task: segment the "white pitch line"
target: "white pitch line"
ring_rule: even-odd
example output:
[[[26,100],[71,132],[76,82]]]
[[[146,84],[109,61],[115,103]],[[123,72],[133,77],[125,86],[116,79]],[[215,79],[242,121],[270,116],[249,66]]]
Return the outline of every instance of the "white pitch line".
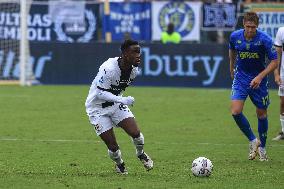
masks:
[[[5,98],[28,98],[32,96],[27,95],[12,95],[4,94],[0,94],[1,99],[2,97]]]
[[[0,138],[0,141],[17,141],[32,142],[68,142],[83,143],[100,143],[101,141],[85,140],[74,140],[58,139],[26,139],[10,138]]]
[[[63,142],[69,143],[67,142],[74,143],[100,143],[103,141],[89,140],[76,140],[58,139],[28,139],[10,138],[0,138],[0,142],[3,141],[15,141],[34,142]],[[235,144],[221,143],[201,143],[183,142],[179,143],[175,142],[166,142],[167,144],[178,145],[185,145],[183,144],[192,145],[204,145],[223,146],[229,146],[227,145],[234,146],[246,146],[249,144],[241,144],[233,143]],[[269,144],[266,146],[273,147],[284,147],[284,144]],[[162,142],[153,142],[153,144],[164,145],[162,144],[166,144]]]

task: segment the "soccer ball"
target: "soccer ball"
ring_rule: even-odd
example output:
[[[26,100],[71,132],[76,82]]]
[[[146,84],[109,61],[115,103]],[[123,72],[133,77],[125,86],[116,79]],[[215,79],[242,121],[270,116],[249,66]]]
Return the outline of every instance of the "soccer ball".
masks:
[[[191,170],[194,176],[201,177],[209,177],[211,174],[213,170],[213,165],[212,163],[208,158],[204,157],[200,157],[196,158],[192,163],[192,167]]]

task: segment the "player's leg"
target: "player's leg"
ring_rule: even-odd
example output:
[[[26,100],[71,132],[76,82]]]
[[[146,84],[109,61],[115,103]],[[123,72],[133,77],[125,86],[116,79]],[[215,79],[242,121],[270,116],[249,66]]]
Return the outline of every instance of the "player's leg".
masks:
[[[113,124],[110,118],[110,117],[104,115],[98,114],[93,115],[95,116],[89,116],[89,119],[95,130],[98,136],[103,140],[106,145],[108,149],[108,154],[111,159],[116,163],[116,171],[119,173],[123,174],[127,174],[127,171],[125,167],[125,164],[122,158],[121,152],[117,143],[115,135],[113,129]]]
[[[261,142],[259,147],[258,149],[259,157],[260,161],[267,161],[268,159],[266,153],[266,149],[265,149],[267,137],[268,126],[267,111],[266,109],[261,109],[257,108],[256,111],[258,119],[258,130],[260,142]]]
[[[248,138],[249,142],[249,152],[248,159],[251,160],[255,159],[255,158],[257,154],[257,150],[259,143],[258,139],[255,136],[247,119],[243,113],[242,112],[244,105],[244,101],[240,100],[232,100],[231,105],[231,112],[234,119],[236,123],[245,136]]]
[[[140,131],[133,117],[129,117],[119,122],[118,126],[124,129],[127,134],[132,137],[132,140],[134,145],[136,149],[136,154],[139,159],[147,170],[151,170],[153,167],[153,162],[151,158],[144,152],[144,137],[142,133]]]
[[[268,92],[266,85],[262,84],[258,89],[251,90],[250,95],[249,95],[252,101],[256,107],[256,112],[258,120],[258,130],[260,141],[261,142],[259,148],[258,147],[259,159],[262,161],[266,161],[267,159],[266,151],[265,149],[267,136],[268,126],[267,109],[270,103]]]
[[[242,100],[232,100],[231,103],[231,112],[234,119],[236,123],[240,129],[248,139],[250,141],[252,141],[256,139],[256,138],[253,132],[252,131],[251,127],[249,123],[249,122],[245,116],[242,112],[244,105],[244,101]]]
[[[121,152],[117,143],[116,138],[112,127],[111,129],[104,132],[99,135],[102,140],[103,140],[106,145],[108,149],[108,153],[110,158],[116,163],[116,171],[119,173],[124,174],[128,174],[127,170],[125,166],[125,164],[122,158]]]
[[[256,140],[256,138],[252,130],[248,120],[242,112],[244,107],[245,101],[248,95],[248,90],[249,86],[248,85],[244,85],[236,79],[234,79],[232,87],[231,98],[231,112],[234,119],[236,123],[245,136],[247,137],[250,142]]]
[[[260,147],[264,147],[263,148],[267,145],[266,144],[267,135],[268,127],[267,110],[265,109],[264,109],[257,108],[256,111],[257,116],[258,120],[258,127],[259,137],[261,142]]]
[[[280,118],[281,128],[281,132],[279,134],[278,140],[284,140],[284,93],[283,96],[280,96]]]
[[[248,95],[248,89],[247,91],[248,86],[244,86],[240,84],[235,80],[234,80],[232,88],[231,101],[231,112],[234,119],[236,123],[245,136],[248,138],[249,142],[249,152],[248,159],[251,160],[255,159],[255,158],[257,154],[257,150],[259,143],[258,139],[255,136],[247,119],[243,113],[242,113],[245,101]]]
[[[281,127],[282,135],[281,139],[284,139],[284,95],[280,97],[280,117]]]
[[[126,105],[120,105],[119,107],[112,117],[114,123],[118,126],[122,128],[132,139],[134,145],[136,149],[136,154],[137,156],[143,164],[146,169],[149,170],[153,168],[153,162],[149,156],[144,152],[144,137],[137,125],[136,120],[135,122],[134,116],[130,110]]]
[[[272,139],[276,141],[280,140],[284,140],[284,87],[282,83],[279,87],[278,94],[280,97],[280,118],[281,130],[278,135],[274,138]]]
[[[132,117],[128,117],[119,122],[118,125],[120,127],[131,137],[134,145],[135,145],[136,151],[137,156],[142,154],[144,151],[143,152],[144,146],[144,137],[142,133],[140,131],[136,123],[134,118]]]

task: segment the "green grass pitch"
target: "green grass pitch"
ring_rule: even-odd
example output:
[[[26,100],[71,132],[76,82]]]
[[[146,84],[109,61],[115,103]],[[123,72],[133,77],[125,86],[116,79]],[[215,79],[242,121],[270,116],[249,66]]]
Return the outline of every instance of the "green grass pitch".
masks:
[[[119,144],[130,175],[117,175],[114,171],[114,165],[108,157],[106,147],[96,135],[91,126],[85,113],[84,103],[88,92],[89,86],[38,86],[32,87],[0,86],[0,188],[38,189],[51,188],[105,188],[109,189],[158,188],[219,188],[251,188],[283,188],[284,168],[284,141],[276,142],[271,140],[280,129],[279,120],[279,98],[276,90],[270,90],[271,104],[269,110],[269,128],[267,144],[267,151],[270,158],[268,162],[251,161],[247,160],[248,150],[248,142],[234,123],[229,110],[230,102],[230,90],[177,88],[131,87],[124,93],[135,97],[136,101],[132,110],[145,137],[145,151],[153,158],[155,167],[152,171],[147,172],[135,156],[135,151],[130,139],[121,129],[115,129]],[[214,168],[213,174],[208,178],[198,178],[193,176],[190,170],[192,161],[199,156],[205,156],[213,162]],[[245,106],[245,114],[249,120],[256,135],[257,133],[257,121],[255,115],[255,109],[249,99]]]

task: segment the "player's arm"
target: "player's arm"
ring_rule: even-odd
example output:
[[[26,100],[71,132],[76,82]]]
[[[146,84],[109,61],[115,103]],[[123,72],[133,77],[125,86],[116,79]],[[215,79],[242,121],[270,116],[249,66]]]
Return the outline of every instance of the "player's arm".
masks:
[[[234,78],[235,65],[237,54],[237,52],[235,48],[235,44],[236,38],[234,34],[235,33],[232,33],[229,40],[229,54],[230,70],[230,75],[233,80]]]
[[[282,38],[283,34],[283,30],[279,28],[276,34],[275,41],[274,40],[274,45],[276,49],[278,58],[278,65],[276,69],[274,71],[274,77],[275,81],[279,86],[281,83],[280,73],[280,69],[282,54],[282,45],[283,43]]]
[[[268,74],[272,72],[277,68],[278,64],[278,59],[273,59],[275,60],[271,60],[270,64],[266,67],[266,69],[261,72],[258,76],[261,76],[259,77],[263,78],[268,75]]]
[[[270,64],[268,64],[268,66],[260,73],[251,81],[250,86],[250,87],[254,89],[258,88],[263,78],[276,69],[278,65],[278,60],[276,59],[272,60],[271,60]]]
[[[111,86],[112,77],[113,73],[111,71],[101,70],[99,73],[99,80],[95,82],[97,82],[97,98],[103,100],[110,102],[114,102],[121,103],[127,105],[132,105],[134,102],[134,98],[130,96],[126,97],[118,96],[115,95],[110,92]]]
[[[251,81],[250,86],[250,87],[254,89],[258,88],[263,78],[268,75],[268,74],[272,72],[278,67],[278,63],[277,54],[276,50],[272,42],[272,39],[270,38],[265,40],[264,41],[264,46],[266,53],[267,56],[270,61],[271,61],[265,69],[261,72]]]
[[[275,81],[279,86],[281,83],[280,74],[279,70],[280,70],[281,61],[282,53],[282,47],[276,46],[275,47],[277,52],[278,60],[278,64],[275,70],[274,71],[274,77]]]
[[[106,101],[111,102],[121,103],[127,105],[133,105],[134,103],[134,98],[130,96],[125,97],[119,96],[117,96],[113,94],[110,92],[106,91],[103,89],[97,89],[98,91],[98,96],[97,96],[98,98]]]
[[[237,54],[235,50],[229,49],[229,54],[230,68],[230,74],[232,79],[234,79],[234,75],[235,63]]]

